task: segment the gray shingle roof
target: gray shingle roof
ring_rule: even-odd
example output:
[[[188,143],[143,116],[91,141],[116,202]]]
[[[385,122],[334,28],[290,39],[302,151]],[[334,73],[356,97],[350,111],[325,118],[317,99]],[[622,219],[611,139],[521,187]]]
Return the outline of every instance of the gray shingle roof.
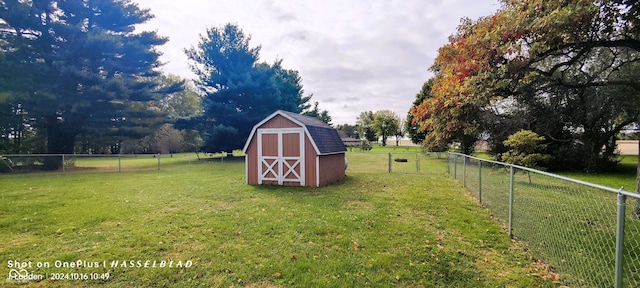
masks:
[[[298,114],[291,112],[280,110],[278,110],[279,113],[304,125],[318,149],[319,154],[331,154],[343,152],[346,152],[347,150],[336,129],[325,123],[317,118]]]

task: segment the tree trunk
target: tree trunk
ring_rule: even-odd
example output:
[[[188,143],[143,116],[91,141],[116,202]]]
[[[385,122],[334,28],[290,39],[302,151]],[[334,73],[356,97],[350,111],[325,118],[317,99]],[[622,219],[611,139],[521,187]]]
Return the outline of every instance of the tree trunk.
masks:
[[[47,154],[72,154],[74,150],[74,146],[76,137],[79,133],[81,125],[80,126],[80,121],[62,121],[58,120],[58,115],[50,115],[46,117],[47,121],[46,123],[47,141]],[[56,170],[62,167],[61,157],[53,156],[44,158],[44,170]]]
[[[474,151],[475,147],[474,146],[477,140],[475,137],[467,135],[463,135],[461,138],[461,150],[463,154],[467,155],[471,155]]]

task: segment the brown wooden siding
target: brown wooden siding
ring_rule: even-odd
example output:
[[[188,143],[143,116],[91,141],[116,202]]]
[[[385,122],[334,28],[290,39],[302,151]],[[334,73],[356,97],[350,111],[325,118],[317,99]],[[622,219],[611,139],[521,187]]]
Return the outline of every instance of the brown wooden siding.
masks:
[[[300,126],[293,122],[285,118],[280,115],[276,115],[276,116],[269,120],[261,126],[258,128],[295,128],[300,127]]]
[[[247,184],[254,185],[258,185],[258,170],[257,141],[255,137],[253,138],[249,144],[247,151],[246,161],[247,161],[246,165],[247,173],[246,178]]]
[[[305,135],[305,186],[316,186],[316,154],[312,144],[309,139],[307,135]]]
[[[345,175],[345,153],[329,155],[320,156],[320,186],[323,186],[339,182],[344,179]]]

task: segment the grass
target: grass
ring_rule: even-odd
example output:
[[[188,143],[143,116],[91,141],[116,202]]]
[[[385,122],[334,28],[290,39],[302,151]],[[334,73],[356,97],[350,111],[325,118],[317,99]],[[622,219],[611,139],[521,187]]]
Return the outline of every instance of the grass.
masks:
[[[614,188],[619,188],[624,187],[625,190],[630,191],[636,191],[636,171],[638,164],[638,155],[624,155],[615,170],[607,173],[590,174],[586,173],[561,173],[562,175],[573,178]]]
[[[615,170],[610,172],[602,173],[565,172],[558,172],[557,174],[572,178],[606,186],[614,188],[619,188],[624,187],[625,190],[630,191],[636,191],[636,171],[638,164],[638,155],[620,155],[621,159]],[[493,155],[485,152],[475,152],[472,156],[486,160],[495,160]]]
[[[244,163],[238,161],[190,163],[182,157],[170,158],[160,170],[129,171],[120,173],[43,173],[0,175],[0,243],[1,275],[9,275],[9,261],[32,261],[34,267],[27,272],[51,276],[55,273],[109,273],[109,278],[96,280],[32,281],[25,283],[2,283],[11,286],[38,287],[42,286],[71,287],[104,284],[115,287],[147,286],[212,287],[360,287],[366,286],[429,287],[504,287],[557,286],[523,246],[510,240],[499,224],[493,221],[490,215],[463,192],[461,186],[442,173],[424,175],[386,174],[387,159],[379,154],[349,153],[348,178],[342,184],[319,188],[249,186],[244,184]],[[123,260],[192,263],[191,267],[151,268],[111,266],[113,261]],[[78,259],[98,267],[56,268],[54,263],[69,263]],[[37,263],[50,263],[50,268],[36,268]],[[443,167],[445,162],[434,160],[431,165]]]

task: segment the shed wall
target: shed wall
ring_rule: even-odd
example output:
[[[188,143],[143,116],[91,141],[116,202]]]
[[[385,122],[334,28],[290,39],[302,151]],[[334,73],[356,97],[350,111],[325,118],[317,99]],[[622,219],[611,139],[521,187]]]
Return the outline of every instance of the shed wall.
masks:
[[[319,157],[320,177],[320,186],[323,186],[339,182],[345,178],[345,153],[339,153],[341,154],[325,155]]]
[[[257,139],[253,138],[255,139],[251,139],[251,140],[246,152],[246,160],[245,160],[247,184],[254,185],[258,185],[258,164]]]
[[[305,180],[306,186],[316,186],[316,153],[310,140],[308,136],[309,135],[305,135]]]

